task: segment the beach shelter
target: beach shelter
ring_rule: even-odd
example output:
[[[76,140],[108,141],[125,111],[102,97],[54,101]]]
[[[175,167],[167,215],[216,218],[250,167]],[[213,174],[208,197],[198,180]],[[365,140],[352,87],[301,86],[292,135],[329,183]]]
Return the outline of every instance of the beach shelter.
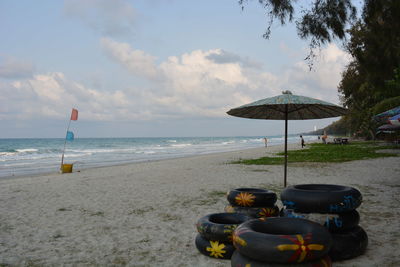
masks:
[[[382,132],[390,133],[391,132],[400,131],[400,125],[384,124],[377,128],[377,133]]]
[[[389,119],[389,123],[392,125],[400,126],[400,114],[398,114],[394,116],[390,118]]]
[[[384,122],[391,117],[396,115],[399,114],[400,114],[400,106],[394,108],[378,114],[374,116],[373,115],[373,119],[377,122]]]
[[[232,116],[254,119],[277,120],[285,120],[285,143],[284,150],[285,148],[284,169],[284,188],[287,184],[287,146],[288,124],[288,120],[297,120],[318,119],[336,117],[347,114],[347,109],[344,108],[331,103],[312,98],[297,95],[293,95],[290,91],[284,91],[282,94],[274,97],[267,98],[229,110],[227,113]]]

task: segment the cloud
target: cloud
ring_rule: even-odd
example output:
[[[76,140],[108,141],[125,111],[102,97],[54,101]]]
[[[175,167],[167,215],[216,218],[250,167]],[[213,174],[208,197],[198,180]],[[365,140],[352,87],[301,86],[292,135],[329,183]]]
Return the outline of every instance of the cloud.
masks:
[[[111,0],[113,1],[105,0],[65,0],[64,5],[64,12],[67,16],[78,20],[97,32],[105,36],[121,36],[131,34],[135,22],[136,14],[135,10],[127,0]]]
[[[0,79],[0,119],[10,118],[27,119],[42,117],[64,119],[71,107],[77,107],[81,113],[80,119],[95,121],[126,121],[153,120],[171,118],[187,119],[198,118],[212,118],[225,117],[229,109],[263,98],[278,95],[284,90],[290,90],[295,94],[308,96],[331,102],[338,103],[337,86],[341,78],[340,73],[350,58],[333,44],[322,50],[320,60],[316,63],[314,71],[310,72],[305,62],[301,61],[275,75],[263,69],[254,68],[240,62],[241,57],[219,49],[193,51],[177,56],[170,57],[157,64],[154,56],[132,47],[126,43],[120,43],[106,38],[101,41],[105,50],[113,61],[121,65],[128,72],[147,81],[141,86],[134,85],[116,90],[108,91],[91,88],[70,79],[62,73],[57,72],[35,75],[30,78],[10,81]]]
[[[329,44],[326,48],[322,49],[316,59],[313,70],[309,71],[308,65],[303,61],[299,61],[285,71],[281,76],[282,82],[282,87],[286,89],[291,90],[297,94],[309,96],[334,103],[339,104],[338,93],[337,87],[341,79],[341,74],[346,66],[350,61],[350,55],[340,49],[334,44]]]
[[[32,63],[26,61],[22,61],[11,57],[0,57],[0,78],[15,79],[23,78],[27,77],[31,77],[34,71],[34,67]]]
[[[230,106],[240,104],[245,101],[250,101],[252,92],[258,86],[247,77],[253,77],[257,71],[251,61],[231,53],[218,49],[206,51],[197,50],[178,56],[172,56],[157,65],[154,57],[125,43],[116,42],[108,38],[103,38],[101,42],[104,49],[111,59],[121,65],[129,72],[138,77],[152,81],[158,81],[153,86],[145,89],[140,96],[135,95],[136,99],[141,98],[140,103],[146,106],[149,113],[156,117],[186,117],[191,116],[222,117]],[[259,76],[259,81],[273,80],[269,74]]]
[[[341,78],[341,72],[349,61],[349,55],[332,44],[321,50],[321,55],[315,65],[314,70],[310,72],[306,62],[300,61],[276,74],[260,69],[261,64],[250,64],[254,61],[221,49],[216,49],[205,51],[197,50],[177,56],[171,56],[157,65],[154,57],[140,50],[135,49],[126,43],[121,43],[108,39],[102,41],[105,45],[107,53],[113,55],[112,59],[124,67],[132,74],[153,81],[160,77],[156,86],[147,89],[142,101],[158,108],[152,108],[151,114],[160,114],[174,116],[206,116],[219,117],[224,116],[227,109],[262,98],[280,94],[284,90],[290,90],[295,94],[303,95],[317,98],[339,104],[337,86]]]
[[[65,112],[70,110],[72,106],[84,110],[83,114],[83,118],[90,118],[90,120],[105,120],[112,119],[118,115],[124,114],[126,107],[130,105],[123,91],[103,92],[88,88],[76,82],[68,80],[63,73],[56,73],[58,72],[32,76],[34,78],[17,81],[0,83],[0,90],[4,93],[0,95],[0,119],[8,119],[12,118],[26,120],[26,119],[51,118],[65,118]]]
[[[110,56],[111,59],[117,62],[124,67],[133,74],[144,77],[151,80],[158,80],[162,78],[162,74],[158,69],[155,63],[156,58],[155,57],[145,53],[144,51],[132,49],[127,43],[122,43],[114,41],[108,38],[101,38],[101,44],[106,53]]]
[[[236,54],[222,50],[217,50],[217,51],[207,56],[207,59],[211,60],[216,63],[219,64],[233,63],[237,63],[243,66],[244,67],[252,68],[261,69],[262,65],[260,62],[258,62],[251,60],[247,58],[244,58]]]

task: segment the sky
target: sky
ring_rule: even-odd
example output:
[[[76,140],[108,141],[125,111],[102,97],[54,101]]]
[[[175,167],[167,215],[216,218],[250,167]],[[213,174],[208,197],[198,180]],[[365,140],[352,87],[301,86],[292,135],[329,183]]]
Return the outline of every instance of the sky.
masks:
[[[350,58],[337,42],[323,46],[311,72],[304,60],[308,53],[308,41],[299,39],[294,25],[273,25],[271,38],[266,40],[262,38],[267,22],[265,12],[256,1],[250,1],[242,11],[237,0],[71,0],[61,1],[1,0],[0,5],[0,138],[64,138],[72,108],[79,109],[79,119],[70,124],[75,137],[169,137],[196,136],[268,136],[282,134],[284,130],[284,121],[242,119],[226,115],[227,110],[261,99],[278,95],[285,90],[289,90],[294,94],[308,96],[340,105],[337,88],[343,71]],[[293,134],[325,127],[339,118],[318,120],[289,121],[289,133]]]

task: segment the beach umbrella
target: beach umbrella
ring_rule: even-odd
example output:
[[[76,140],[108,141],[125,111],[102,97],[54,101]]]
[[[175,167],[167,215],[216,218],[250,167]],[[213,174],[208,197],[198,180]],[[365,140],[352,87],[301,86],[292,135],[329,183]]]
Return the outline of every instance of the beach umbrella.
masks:
[[[285,148],[284,179],[284,187],[286,187],[287,181],[287,146],[288,124],[288,120],[297,120],[318,119],[336,117],[347,114],[347,109],[344,108],[331,103],[312,98],[297,95],[293,95],[290,91],[284,91],[282,94],[274,97],[267,98],[229,110],[227,113],[232,116],[254,119],[277,120],[285,120],[285,143],[284,150]]]
[[[395,115],[400,114],[400,106],[394,108],[378,114],[374,116],[373,115],[373,119],[377,122],[382,122]]]
[[[400,126],[400,114],[394,116],[390,118],[389,117],[389,122],[391,125],[395,125]]]

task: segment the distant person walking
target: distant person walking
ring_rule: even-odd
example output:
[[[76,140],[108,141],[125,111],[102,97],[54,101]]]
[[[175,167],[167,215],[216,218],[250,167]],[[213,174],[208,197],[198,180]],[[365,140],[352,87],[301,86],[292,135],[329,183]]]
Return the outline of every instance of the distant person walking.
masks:
[[[265,147],[267,147],[268,143],[268,139],[265,137],[264,139]]]
[[[303,135],[300,135],[301,141],[301,146],[302,148],[305,147],[305,142],[302,136]]]

